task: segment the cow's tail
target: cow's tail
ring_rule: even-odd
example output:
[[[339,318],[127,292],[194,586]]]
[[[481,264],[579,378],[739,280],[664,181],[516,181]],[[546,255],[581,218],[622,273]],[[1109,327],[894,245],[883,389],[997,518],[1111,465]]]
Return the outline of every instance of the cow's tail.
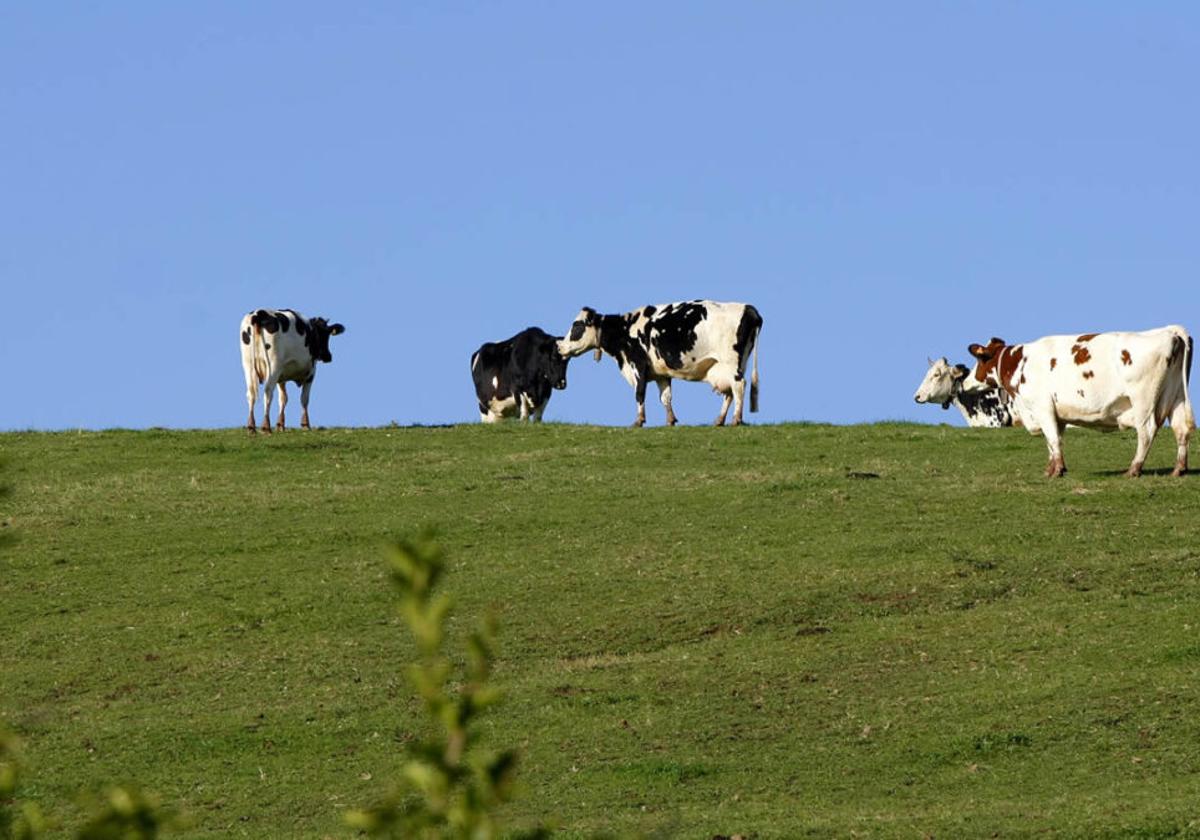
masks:
[[[751,380],[750,397],[750,411],[756,414],[759,410],[759,387],[758,354],[759,336],[761,332],[761,321],[759,325],[755,330],[753,356],[753,364]]]
[[[268,377],[266,356],[261,333],[262,327],[259,317],[259,312],[251,314],[251,353],[255,374],[259,383],[264,383]]]
[[[1182,373],[1185,410],[1185,420],[1189,428],[1195,428],[1195,418],[1189,392],[1190,375],[1194,348],[1193,338],[1185,333],[1184,337],[1186,342],[1184,353],[1184,359]]]

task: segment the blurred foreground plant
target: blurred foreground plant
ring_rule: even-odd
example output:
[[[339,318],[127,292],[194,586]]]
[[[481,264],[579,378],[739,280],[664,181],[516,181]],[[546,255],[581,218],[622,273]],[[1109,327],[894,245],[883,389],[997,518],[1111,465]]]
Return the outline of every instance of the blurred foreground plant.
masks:
[[[155,840],[161,831],[175,826],[176,821],[173,815],[162,808],[157,798],[133,788],[116,787],[107,791],[104,797],[92,809],[92,815],[78,834],[78,840]]]
[[[16,796],[21,770],[20,745],[17,737],[0,727],[0,840],[31,840],[47,828],[48,823],[34,803],[17,803]]]
[[[432,736],[409,747],[409,759],[393,794],[375,807],[347,814],[347,823],[373,836],[393,838],[461,838],[465,840],[491,840],[501,833],[494,811],[512,795],[517,756],[513,749],[490,753],[478,747],[477,717],[500,700],[500,692],[488,684],[493,664],[496,624],[493,617],[486,618],[467,640],[467,665],[461,683],[451,690],[447,684],[456,671],[441,650],[451,603],[448,596],[433,592],[444,570],[444,554],[428,533],[411,542],[401,542],[391,547],[391,578],[399,597],[399,611],[417,640],[420,660],[409,668],[408,676],[436,730]],[[504,835],[529,839],[550,837],[546,829],[535,829],[525,833]]]

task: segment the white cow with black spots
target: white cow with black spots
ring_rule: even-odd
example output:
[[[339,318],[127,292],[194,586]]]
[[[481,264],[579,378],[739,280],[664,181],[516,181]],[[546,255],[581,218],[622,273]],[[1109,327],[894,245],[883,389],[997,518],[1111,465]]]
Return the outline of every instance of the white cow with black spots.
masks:
[[[638,409],[634,427],[645,425],[645,389],[650,380],[658,386],[668,425],[677,424],[671,401],[671,380],[705,381],[724,397],[715,425],[724,425],[731,402],[734,406],[734,425],[742,424],[746,366],[753,350],[754,366],[750,384],[750,411],[758,411],[757,344],[763,321],[756,308],[748,304],[696,300],[642,308],[625,314],[601,315],[589,307],[579,312],[567,336],[557,344],[562,355],[572,357],[594,350],[597,362],[605,352],[615,359],[624,378],[635,390]]]
[[[246,314],[240,323],[241,353],[249,407],[248,430],[255,432],[255,405],[259,384],[263,386],[264,408],[262,430],[267,433],[272,432],[269,418],[273,392],[278,388],[280,403],[276,429],[285,429],[286,382],[300,382],[302,407],[301,428],[310,428],[308,409],[309,397],[318,361],[328,363],[332,361],[329,345],[329,337],[343,333],[345,327],[341,323],[328,324],[324,318],[307,319],[291,309],[276,310],[260,309]]]

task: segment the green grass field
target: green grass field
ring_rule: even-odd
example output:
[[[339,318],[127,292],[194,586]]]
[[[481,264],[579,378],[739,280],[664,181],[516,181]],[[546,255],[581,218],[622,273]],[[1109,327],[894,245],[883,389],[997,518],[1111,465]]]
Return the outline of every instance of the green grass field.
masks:
[[[414,649],[394,609],[382,544],[435,525],[452,562],[446,586],[456,599],[455,640],[490,606],[501,618],[498,680],[508,699],[485,720],[489,745],[521,747],[521,795],[505,812],[512,827],[552,821],[567,838],[611,829],[701,838],[739,833],[752,837],[1200,836],[1200,476],[1170,479],[1174,438],[1160,435],[1141,480],[1120,478],[1135,449],[1131,435],[1068,431],[1066,479],[1044,480],[1044,443],[1024,432],[885,424],[629,430],[573,426],[335,429],[252,438],[239,431],[0,434],[1,478],[14,488],[0,515],[19,539],[0,559],[0,718],[26,741],[26,796],[75,825],[80,791],[131,779],[186,811],[192,837],[351,837],[340,815],[383,794],[422,722],[403,675]]]

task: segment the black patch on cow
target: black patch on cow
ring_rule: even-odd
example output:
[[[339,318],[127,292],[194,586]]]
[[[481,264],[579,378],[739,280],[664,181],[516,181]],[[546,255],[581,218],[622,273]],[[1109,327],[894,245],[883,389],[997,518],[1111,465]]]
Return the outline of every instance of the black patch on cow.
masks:
[[[566,372],[569,359],[559,353],[557,343],[560,339],[533,326],[506,340],[484,343],[472,356],[472,376],[481,413],[488,413],[491,400],[504,400],[524,394],[532,404],[531,411],[547,403],[553,390],[566,387]]]
[[[744,309],[737,330],[734,350],[739,361],[738,380],[743,378],[744,368],[755,340],[763,324],[763,319],[755,307],[747,304]]]
[[[248,328],[241,331],[241,338],[243,343],[247,345],[251,344],[251,338],[250,329]]]
[[[630,328],[636,320],[636,315],[605,315],[598,318],[600,343],[601,349],[613,357],[620,366],[629,365],[637,372],[639,381],[645,381],[650,359],[646,346],[640,343],[638,338],[630,334]]]
[[[586,328],[585,322],[576,320],[578,321],[573,322],[569,335],[570,340],[577,341],[581,339]]]
[[[278,316],[273,311],[261,309],[255,312],[251,317],[251,321],[252,325],[257,325],[261,327],[271,334],[278,332],[280,328]]]
[[[653,305],[648,305],[643,308],[642,313],[644,317],[648,318],[652,317],[657,310],[657,307]]]
[[[648,325],[649,342],[670,369],[681,369],[684,365],[683,356],[696,345],[696,326],[708,317],[707,307],[697,301],[668,305],[655,314]]]
[[[997,388],[978,392],[969,392],[961,390],[960,386],[956,383],[955,399],[959,402],[970,417],[991,417],[998,421],[999,425],[1003,427],[1009,427],[1013,425],[1012,414],[1002,389]]]
[[[277,319],[279,325],[280,331],[286,333],[289,331],[291,320],[286,310],[278,312]]]

